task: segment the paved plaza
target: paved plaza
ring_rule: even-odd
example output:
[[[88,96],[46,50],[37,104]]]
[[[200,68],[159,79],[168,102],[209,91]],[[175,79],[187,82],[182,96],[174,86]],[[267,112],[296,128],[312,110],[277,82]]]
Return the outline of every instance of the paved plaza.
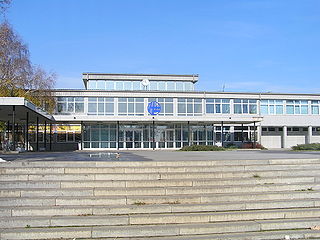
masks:
[[[64,152],[43,152],[31,153],[33,152],[14,154],[0,154],[0,158],[1,158],[7,161],[82,161],[166,161],[170,160],[175,161],[204,160],[245,160],[256,159],[254,160],[262,159],[289,159],[320,158],[320,152],[316,151],[307,151],[273,150],[237,150],[218,152],[193,152],[161,150],[157,150],[153,151],[86,151]],[[120,157],[116,159],[116,153],[120,153]]]

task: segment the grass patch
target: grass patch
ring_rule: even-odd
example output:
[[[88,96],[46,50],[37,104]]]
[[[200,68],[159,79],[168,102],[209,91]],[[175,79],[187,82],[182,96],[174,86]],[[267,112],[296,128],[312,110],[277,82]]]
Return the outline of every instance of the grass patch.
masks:
[[[180,151],[225,151],[226,149],[222,147],[211,145],[193,145],[189,146],[185,146],[180,149]]]
[[[309,144],[299,144],[295,146],[292,147],[293,150],[300,151],[309,150],[316,151],[320,151],[320,143],[313,143]]]

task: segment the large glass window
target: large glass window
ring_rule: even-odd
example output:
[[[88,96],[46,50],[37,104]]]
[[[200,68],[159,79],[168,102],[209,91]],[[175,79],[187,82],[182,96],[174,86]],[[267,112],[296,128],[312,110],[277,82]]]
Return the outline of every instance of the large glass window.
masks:
[[[157,115],[164,116],[173,116],[173,98],[150,98],[149,97],[148,102],[157,101],[161,106],[161,112]]]
[[[202,99],[183,98],[178,98],[178,116],[197,116],[202,115]]]
[[[289,114],[294,114],[298,115],[303,114],[308,114],[308,101],[306,100],[286,100],[286,113]]]
[[[88,115],[114,115],[114,98],[93,97],[89,97],[88,100]]]
[[[319,115],[319,113],[320,101],[316,100],[312,100],[314,101],[311,101],[311,106],[312,114]]]
[[[121,115],[128,115],[143,116],[144,114],[144,99],[142,98],[119,98],[118,101],[118,114]]]
[[[84,128],[84,144],[85,148],[116,148],[117,130],[116,125],[114,124],[97,124],[95,125],[85,125]]]
[[[70,114],[83,113],[84,111],[84,98],[82,97],[58,97],[57,100],[56,114]]]
[[[206,113],[209,114],[225,114],[230,113],[230,99],[206,99]]]
[[[105,90],[106,86],[106,84],[104,80],[101,80],[97,81],[97,89],[101,90]]]
[[[114,81],[106,81],[106,90],[114,90]]]
[[[90,89],[97,89],[97,81],[95,80],[89,80],[87,83],[87,88]]]
[[[284,100],[261,100],[261,104],[260,109],[261,114],[265,115],[282,114],[284,113]]]
[[[237,114],[257,114],[257,100],[249,99],[234,99],[234,113]]]

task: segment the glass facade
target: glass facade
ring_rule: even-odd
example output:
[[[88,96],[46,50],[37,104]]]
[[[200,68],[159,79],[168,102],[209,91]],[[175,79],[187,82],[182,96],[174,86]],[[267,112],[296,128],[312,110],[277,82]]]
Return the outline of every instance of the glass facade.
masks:
[[[88,115],[114,115],[114,98],[94,97],[89,97],[88,100]]]
[[[293,114],[297,115],[304,114],[308,114],[308,101],[306,100],[286,100],[286,113],[289,114]]]
[[[179,148],[190,145],[222,145],[222,140],[226,145],[231,144],[231,142],[241,142],[252,141],[254,131],[253,127],[243,126],[245,127],[239,127],[223,126],[223,132],[221,126],[215,126],[211,124],[198,124],[176,123],[174,124],[158,123],[154,125],[152,123],[122,124],[110,123],[112,124],[85,124],[84,129],[84,148],[111,148],[128,149],[155,148],[159,149],[164,148]]]
[[[245,99],[241,99],[189,98],[161,98],[157,97],[153,98],[147,98],[139,97],[137,98],[131,97],[57,97],[57,101],[55,114],[59,115],[82,114],[86,115],[119,116],[146,116],[150,115],[147,111],[147,104],[152,101],[157,101],[161,106],[161,112],[157,115],[162,116],[198,116],[218,114],[251,114],[272,115],[305,115],[309,114],[316,115],[320,115],[320,100],[279,100],[271,99],[265,100]]]
[[[319,115],[319,113],[320,101],[316,100],[312,100],[314,101],[311,101],[311,113],[315,115]]]
[[[89,80],[87,83],[87,89],[94,90],[105,90],[128,91],[136,91],[140,90],[159,91],[194,91],[194,83],[187,81],[156,81],[150,80],[148,85],[144,86],[140,80],[131,81],[103,80]]]
[[[56,113],[59,114],[72,114],[83,113],[84,111],[84,98],[82,97],[59,97],[57,98]]]
[[[133,116],[143,116],[145,108],[144,107],[144,98],[119,98],[118,101],[118,115]]]
[[[279,115],[284,114],[284,100],[261,100],[261,105],[260,110],[262,115],[274,115],[272,114]]]
[[[209,114],[229,114],[230,112],[230,99],[206,99],[206,113]]]
[[[148,102],[156,101],[157,102],[161,105],[161,112],[157,115],[162,116],[173,116],[174,107],[173,98],[150,98],[149,97]]]
[[[257,100],[247,99],[234,99],[234,114],[257,114]]]
[[[178,116],[198,116],[202,115],[202,99],[184,98],[178,98]]]

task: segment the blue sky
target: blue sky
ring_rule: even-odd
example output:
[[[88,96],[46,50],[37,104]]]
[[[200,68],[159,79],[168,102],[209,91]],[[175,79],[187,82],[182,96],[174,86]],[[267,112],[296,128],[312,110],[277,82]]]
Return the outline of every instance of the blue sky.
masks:
[[[320,93],[320,0],[146,0],[13,0],[7,17],[15,29],[29,46],[33,62],[58,75],[56,88],[82,88],[81,72],[132,73],[188,74],[196,73],[201,76],[196,90],[221,91],[225,84],[225,91],[256,92],[287,92]]]

